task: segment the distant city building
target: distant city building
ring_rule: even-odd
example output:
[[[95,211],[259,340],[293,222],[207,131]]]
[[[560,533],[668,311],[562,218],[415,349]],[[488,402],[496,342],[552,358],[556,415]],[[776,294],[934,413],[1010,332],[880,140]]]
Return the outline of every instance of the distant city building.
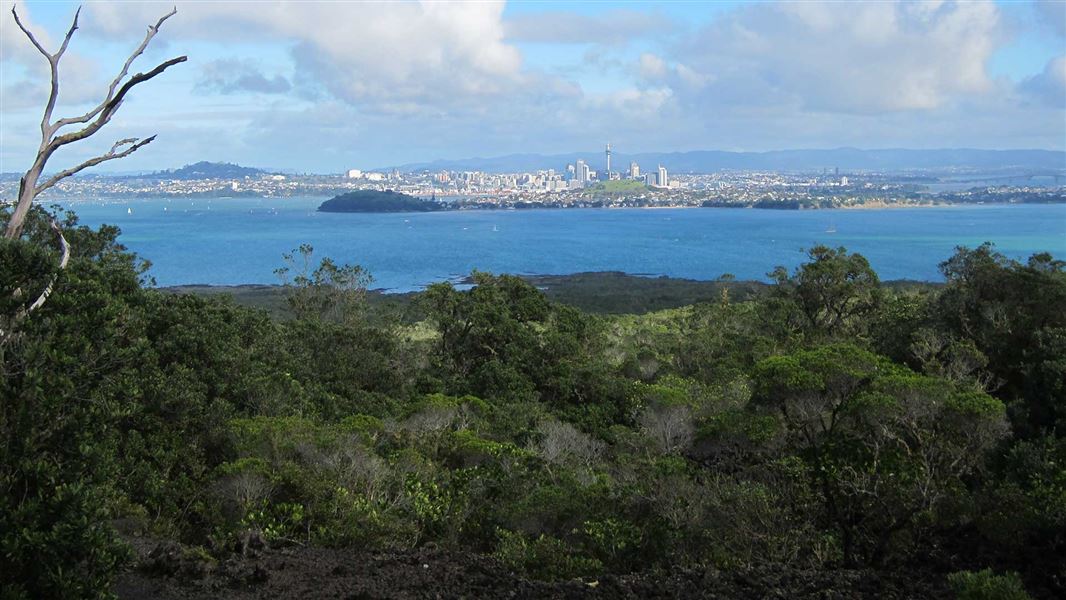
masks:
[[[635,180],[640,178],[640,170],[639,165],[635,162],[631,162],[629,168],[629,174],[630,178]]]
[[[350,169],[347,173],[347,177],[353,179],[361,178],[363,174],[361,170],[357,169]]]
[[[611,169],[611,152],[610,143],[607,143],[605,151],[606,157],[606,168],[605,172],[608,174],[607,179],[611,178],[610,177]]]
[[[667,169],[661,165],[659,165],[658,170],[657,185],[660,187],[669,187]]]
[[[371,172],[365,174],[366,179],[370,181],[382,181],[385,179],[385,175],[381,173]]]
[[[591,174],[589,166],[584,161],[579,159],[576,163],[575,168],[575,179],[583,184],[587,184],[591,178]]]
[[[848,180],[847,176],[842,176],[840,179],[840,185],[843,186],[847,186],[848,184]]]

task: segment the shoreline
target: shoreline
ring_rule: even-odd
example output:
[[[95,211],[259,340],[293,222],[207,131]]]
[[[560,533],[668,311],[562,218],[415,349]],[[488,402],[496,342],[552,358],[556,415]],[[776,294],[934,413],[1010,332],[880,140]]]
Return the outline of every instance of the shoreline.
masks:
[[[597,277],[699,285],[719,285],[723,286],[752,285],[769,287],[775,284],[768,280],[748,279],[723,280],[719,279],[696,279],[644,273],[632,273],[621,271],[582,271],[564,274],[534,274],[492,273],[496,275],[512,275],[534,284],[556,285],[574,279],[597,278]],[[205,283],[185,283],[146,288],[153,290],[179,293],[188,290],[204,290],[210,292],[232,290],[256,291],[265,290],[284,290],[287,286],[282,284],[250,283],[217,284]],[[426,287],[440,283],[448,283],[459,286],[473,285],[473,279],[469,274],[458,278],[445,279],[428,283],[415,290],[396,290],[396,288],[367,288],[366,293],[381,295],[401,295],[422,293]],[[881,285],[916,285],[941,286],[945,282],[915,279],[893,279],[880,281]]]
[[[562,205],[515,206],[511,205],[468,205],[454,206],[448,202],[443,209],[435,211],[347,211],[315,210],[325,214],[422,214],[430,212],[469,212],[559,210],[583,209],[590,210],[624,210],[628,209],[645,210],[687,209],[769,210],[784,212],[794,212],[836,210],[890,210],[914,208],[958,208],[1004,206],[1055,205],[1066,204],[1066,189],[1062,195],[1045,201],[1029,202],[1009,200],[964,202],[952,201],[890,202],[876,200],[832,206],[788,206],[771,203],[739,203],[705,206],[693,204],[628,206],[620,205],[590,206]],[[320,201],[329,200],[328,196],[253,196],[231,197],[179,196],[135,196],[137,197],[49,198],[41,200],[40,204],[63,203],[73,206],[91,204],[112,204],[184,201],[199,201],[209,203],[216,201],[225,202],[231,200],[293,200]]]
[[[616,271],[598,271],[556,275],[516,275],[544,293],[550,300],[596,314],[638,314],[680,308],[700,303],[721,301],[723,290],[728,290],[731,301],[740,302],[765,292],[774,285],[767,281],[749,280],[699,280],[642,274],[632,274]],[[237,304],[262,309],[279,318],[289,318],[284,285],[277,284],[187,285],[151,288],[165,294],[190,294],[205,297],[230,296]],[[380,310],[400,312],[410,323],[419,320],[421,313],[415,301],[424,289],[413,291],[368,290],[367,301],[370,307]],[[890,280],[881,282],[882,287],[893,289],[938,289],[944,282],[909,280]],[[470,276],[450,282],[462,288],[471,284]]]

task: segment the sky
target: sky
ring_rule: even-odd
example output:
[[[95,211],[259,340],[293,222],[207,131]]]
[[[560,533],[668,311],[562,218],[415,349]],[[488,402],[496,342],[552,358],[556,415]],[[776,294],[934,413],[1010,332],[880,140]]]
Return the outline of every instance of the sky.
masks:
[[[130,71],[146,71],[168,58],[186,54],[190,60],[135,88],[111,122],[94,137],[59,151],[48,165],[57,169],[106,151],[117,139],[158,135],[156,141],[127,158],[97,167],[97,172],[166,169],[205,159],[300,172],[330,173],[446,158],[597,151],[608,141],[618,153],[700,150],[759,151],[804,148],[913,148],[1066,149],[1066,1],[797,2],[290,2],[183,1]],[[96,104],[145,30],[176,3],[99,1],[84,3],[79,26],[60,65],[60,99],[55,116],[77,115]],[[0,173],[26,170],[40,143],[40,120],[47,93],[48,64],[14,25],[10,0],[0,2]],[[58,48],[78,3],[31,1],[15,3],[22,20],[49,50]]]

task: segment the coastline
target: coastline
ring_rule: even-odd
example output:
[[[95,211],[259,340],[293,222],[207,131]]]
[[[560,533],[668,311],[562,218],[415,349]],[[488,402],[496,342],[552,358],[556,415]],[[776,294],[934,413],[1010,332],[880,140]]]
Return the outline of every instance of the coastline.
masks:
[[[561,274],[517,275],[540,290],[550,299],[594,314],[637,314],[679,308],[702,302],[719,302],[725,289],[732,301],[742,301],[772,288],[771,282],[755,280],[702,280],[612,271],[596,271]],[[153,288],[163,294],[189,294],[206,297],[230,296],[237,304],[263,309],[278,317],[286,318],[288,312],[285,297],[285,287],[279,284],[247,284],[225,285],[188,284]],[[401,312],[407,320],[418,319],[419,311],[414,301],[423,291],[391,291],[381,288],[368,290],[367,299],[371,308]],[[910,280],[881,281],[883,287],[894,289],[937,289],[943,282]],[[467,276],[451,283],[460,286],[469,286],[473,281]]]
[[[873,200],[828,206],[814,205],[793,205],[789,202],[771,202],[725,203],[708,206],[688,203],[681,204],[628,205],[591,203],[557,204],[537,203],[531,206],[516,206],[512,204],[490,204],[486,203],[460,204],[445,202],[442,209],[434,211],[394,210],[364,211],[316,210],[324,214],[417,214],[429,212],[561,210],[572,209],[603,209],[607,210],[636,209],[658,210],[669,209],[748,209],[781,211],[862,210],[994,206],[1053,205],[1066,204],[1066,190],[1062,190],[1060,196],[1041,201],[989,200],[966,202],[941,199],[917,202],[888,202],[881,200]],[[186,200],[210,203],[214,201],[224,202],[229,200],[256,198],[266,200],[328,200],[329,196],[277,196],[263,195],[254,197],[165,195],[146,195],[133,197],[121,196],[73,197],[45,198],[42,203],[64,203],[72,206],[98,204],[118,204],[136,202],[169,202]]]

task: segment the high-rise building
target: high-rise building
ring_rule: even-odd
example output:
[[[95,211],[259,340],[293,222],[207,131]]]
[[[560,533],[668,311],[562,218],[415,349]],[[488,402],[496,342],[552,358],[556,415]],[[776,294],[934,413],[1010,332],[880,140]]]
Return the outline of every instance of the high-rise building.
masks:
[[[630,178],[635,180],[640,178],[640,170],[639,165],[635,162],[631,162],[629,168],[629,172]]]
[[[668,176],[666,168],[659,164],[658,169],[657,185],[660,187],[668,187]]]
[[[362,171],[358,169],[350,169],[347,173],[347,177],[354,179],[362,177]]]
[[[610,143],[607,143],[605,151],[606,157],[606,169],[607,179],[609,179],[611,171],[611,152]]]
[[[590,180],[590,169],[584,160],[577,160],[575,167],[575,179],[583,184],[587,184]]]

